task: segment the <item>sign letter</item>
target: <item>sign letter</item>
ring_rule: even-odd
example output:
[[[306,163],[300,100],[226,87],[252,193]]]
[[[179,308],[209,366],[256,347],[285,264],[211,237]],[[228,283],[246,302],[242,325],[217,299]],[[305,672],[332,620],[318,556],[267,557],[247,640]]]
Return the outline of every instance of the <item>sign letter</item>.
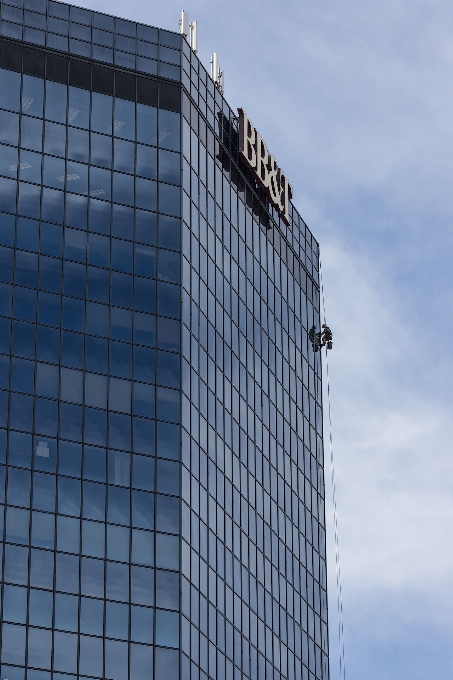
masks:
[[[290,224],[289,207],[289,202],[292,197],[292,185],[288,181],[286,177],[282,171],[281,176],[281,180],[280,180],[282,192],[282,198],[281,202],[283,207],[283,211],[281,216],[284,222],[288,225]]]
[[[255,129],[248,117],[242,109],[239,109],[239,151],[246,162],[252,169],[256,169],[257,164],[256,141],[257,134]]]

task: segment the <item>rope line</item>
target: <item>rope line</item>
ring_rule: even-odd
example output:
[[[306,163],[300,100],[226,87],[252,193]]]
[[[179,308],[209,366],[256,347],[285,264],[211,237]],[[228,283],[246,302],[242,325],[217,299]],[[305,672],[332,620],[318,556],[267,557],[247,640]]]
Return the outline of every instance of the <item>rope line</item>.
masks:
[[[326,373],[327,391],[328,413],[329,432],[330,454],[332,493],[334,524],[335,557],[336,569],[337,602],[338,612],[338,624],[340,667],[340,680],[345,680],[346,676],[345,669],[345,655],[344,634],[343,611],[342,585],[340,563],[339,538],[336,487],[332,427],[330,387],[328,356],[328,351],[326,347]],[[319,263],[320,285],[323,311],[324,323],[326,323],[326,312],[321,262],[319,257]]]

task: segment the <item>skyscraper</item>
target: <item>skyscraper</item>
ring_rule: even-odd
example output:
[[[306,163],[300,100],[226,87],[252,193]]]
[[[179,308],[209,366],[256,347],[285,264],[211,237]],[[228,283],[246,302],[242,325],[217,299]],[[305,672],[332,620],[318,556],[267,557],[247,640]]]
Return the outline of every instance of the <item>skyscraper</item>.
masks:
[[[47,0],[1,0],[0,39],[0,503],[2,601],[1,678],[13,680],[68,680],[77,677],[116,680],[328,680],[328,651],[320,352],[314,353],[307,332],[319,324],[318,244],[291,202],[291,186],[244,111],[233,112],[184,37],[178,34]]]

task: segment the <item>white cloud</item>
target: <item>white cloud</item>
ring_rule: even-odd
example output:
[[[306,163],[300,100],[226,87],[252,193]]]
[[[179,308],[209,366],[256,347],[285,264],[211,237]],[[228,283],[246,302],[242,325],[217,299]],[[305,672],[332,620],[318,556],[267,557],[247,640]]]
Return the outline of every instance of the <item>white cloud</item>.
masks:
[[[329,323],[334,331],[334,349],[329,356],[341,557],[347,650],[354,660],[356,637],[368,638],[369,653],[379,643],[390,648],[398,637],[413,636],[417,626],[435,636],[450,629],[453,610],[453,539],[450,528],[453,517],[453,475],[451,399],[437,392],[428,378],[421,387],[417,385],[417,371],[427,358],[424,348],[412,341],[413,327],[401,321],[400,307],[405,303],[394,296],[394,288],[386,282],[377,262],[357,251],[347,252],[338,241],[322,250]],[[331,636],[335,650],[336,629],[332,510],[329,498],[327,515],[329,527]],[[367,678],[382,677],[369,671]],[[328,462],[325,476],[330,474]]]

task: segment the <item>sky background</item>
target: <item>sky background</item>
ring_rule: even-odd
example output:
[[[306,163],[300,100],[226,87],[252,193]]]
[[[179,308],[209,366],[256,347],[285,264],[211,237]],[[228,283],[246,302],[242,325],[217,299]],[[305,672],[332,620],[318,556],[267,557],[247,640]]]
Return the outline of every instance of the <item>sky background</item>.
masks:
[[[289,1],[217,0],[79,0],[77,4],[176,31],[181,8],[199,22],[199,56],[207,68],[212,51],[219,52],[229,105],[245,109],[294,186],[294,202],[321,245],[327,319],[335,336],[329,360],[344,615],[346,680],[431,680],[453,678],[453,553],[452,358],[453,324],[451,303],[453,240],[453,3],[434,0]],[[327,511],[330,586],[331,680],[340,680],[332,504],[328,499]],[[326,476],[330,477],[329,450],[326,446]]]

